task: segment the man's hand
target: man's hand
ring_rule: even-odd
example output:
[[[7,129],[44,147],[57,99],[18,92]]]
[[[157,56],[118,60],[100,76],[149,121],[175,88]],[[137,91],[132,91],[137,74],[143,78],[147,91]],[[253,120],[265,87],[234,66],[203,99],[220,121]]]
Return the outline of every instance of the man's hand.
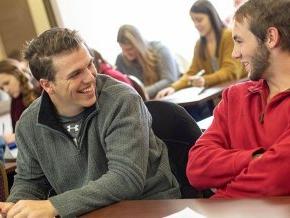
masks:
[[[14,206],[14,203],[8,202],[0,202],[0,208],[1,216],[3,213],[4,217],[5,217],[5,216],[8,212],[10,208]]]
[[[188,85],[195,87],[204,87],[205,83],[205,81],[203,77],[201,76],[196,75],[194,76],[189,76],[188,79]]]
[[[6,214],[7,218],[20,217],[42,218],[52,218],[59,214],[57,212],[56,210],[49,200],[21,200],[16,203],[17,204],[9,203],[0,203],[0,206],[2,214]]]

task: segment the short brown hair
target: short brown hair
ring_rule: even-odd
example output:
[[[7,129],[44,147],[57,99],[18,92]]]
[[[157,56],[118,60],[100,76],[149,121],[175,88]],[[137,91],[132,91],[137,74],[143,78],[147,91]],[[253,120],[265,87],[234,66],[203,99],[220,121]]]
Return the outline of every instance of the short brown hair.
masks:
[[[236,12],[234,18],[237,22],[241,23],[246,20],[249,24],[250,30],[257,38],[263,42],[267,39],[267,30],[269,27],[273,27],[277,28],[281,38],[280,43],[281,49],[285,51],[290,51],[290,30],[289,26],[290,22],[290,15],[289,11],[290,7],[290,0],[249,0],[240,7]]]
[[[55,70],[52,61],[52,56],[58,54],[65,52],[71,52],[78,49],[82,43],[84,43],[82,38],[78,35],[77,31],[71,30],[64,28],[53,28],[44,32],[36,38],[31,41],[27,43],[27,47],[24,53],[24,58],[28,61],[31,72],[38,81],[42,78],[52,81],[54,81],[55,77]]]

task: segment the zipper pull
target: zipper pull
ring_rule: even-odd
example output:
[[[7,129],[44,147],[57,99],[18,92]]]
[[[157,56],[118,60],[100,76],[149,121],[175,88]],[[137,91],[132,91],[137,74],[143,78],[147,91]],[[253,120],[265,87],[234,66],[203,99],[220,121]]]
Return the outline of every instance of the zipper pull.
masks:
[[[77,147],[78,143],[77,138],[73,138],[74,143]]]

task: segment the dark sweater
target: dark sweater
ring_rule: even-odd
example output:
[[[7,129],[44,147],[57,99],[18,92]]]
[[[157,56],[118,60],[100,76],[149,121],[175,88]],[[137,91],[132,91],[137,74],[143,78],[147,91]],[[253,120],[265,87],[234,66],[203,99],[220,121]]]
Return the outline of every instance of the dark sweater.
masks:
[[[22,113],[26,108],[26,107],[23,102],[22,95],[21,95],[16,98],[12,98],[11,103],[11,107],[10,111],[12,123],[13,132],[15,132],[15,129],[16,123],[19,119]]]

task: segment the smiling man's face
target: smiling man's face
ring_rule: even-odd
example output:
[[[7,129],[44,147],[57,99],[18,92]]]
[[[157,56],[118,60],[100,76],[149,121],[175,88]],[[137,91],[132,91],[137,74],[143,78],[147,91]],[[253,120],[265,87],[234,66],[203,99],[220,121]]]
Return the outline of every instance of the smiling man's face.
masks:
[[[250,79],[255,81],[261,79],[264,75],[269,66],[269,59],[270,53],[267,47],[261,42],[259,42],[255,35],[249,30],[249,25],[247,21],[240,23],[235,21],[233,29],[233,33],[234,47],[232,54],[233,57],[239,60],[244,66],[247,72]]]

